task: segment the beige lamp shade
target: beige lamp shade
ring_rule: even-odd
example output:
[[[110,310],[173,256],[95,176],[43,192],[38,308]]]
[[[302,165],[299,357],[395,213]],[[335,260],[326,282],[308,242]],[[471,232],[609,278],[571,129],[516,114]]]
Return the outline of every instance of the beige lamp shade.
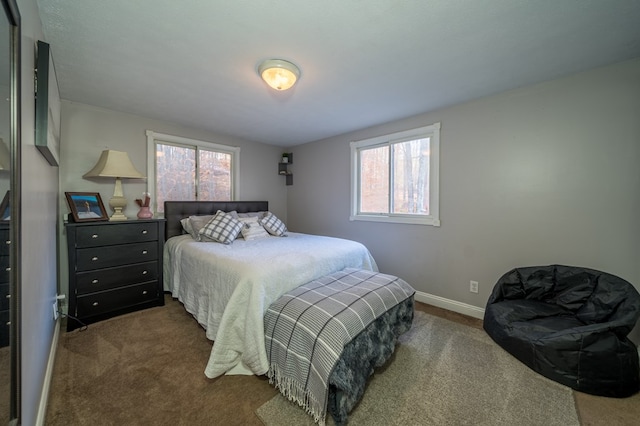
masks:
[[[126,152],[110,150],[104,150],[95,166],[88,172],[83,175],[84,178],[91,177],[145,178],[135,167]]]
[[[126,207],[127,201],[123,194],[121,178],[142,178],[146,177],[138,171],[132,163],[127,153],[125,152],[110,150],[104,150],[95,166],[88,172],[83,175],[84,178],[95,177],[100,177],[115,178],[114,196],[109,200],[109,205],[114,211],[109,221],[120,221],[129,219],[123,213],[124,208]]]
[[[276,90],[281,91],[287,90],[292,87],[300,76],[300,70],[295,64],[281,59],[270,59],[261,63],[258,68],[258,72],[262,79],[271,87]]]

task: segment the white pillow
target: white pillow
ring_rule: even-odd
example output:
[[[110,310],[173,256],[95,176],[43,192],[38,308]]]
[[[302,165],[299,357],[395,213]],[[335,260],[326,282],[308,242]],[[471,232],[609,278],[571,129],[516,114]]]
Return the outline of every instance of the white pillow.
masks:
[[[190,222],[189,218],[183,218],[185,219],[181,219],[180,222],[184,231],[191,235],[193,238],[193,229]]]
[[[229,244],[233,242],[241,231],[244,225],[231,215],[225,213],[219,210],[216,214],[204,227],[199,230],[199,241],[202,241],[204,237],[211,239],[211,240],[225,244]]]
[[[269,235],[259,222],[257,217],[241,217],[239,220],[243,222],[244,226],[241,231],[242,236],[246,241],[267,237],[269,237]]]
[[[266,231],[272,235],[277,236],[286,236],[287,230],[286,225],[271,212],[267,212],[263,218],[259,221]]]

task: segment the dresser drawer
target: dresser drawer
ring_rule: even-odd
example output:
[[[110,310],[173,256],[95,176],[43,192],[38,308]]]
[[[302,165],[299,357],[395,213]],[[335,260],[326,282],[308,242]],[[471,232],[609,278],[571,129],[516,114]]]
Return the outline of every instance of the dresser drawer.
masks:
[[[10,268],[9,266],[10,258],[9,256],[0,255],[0,283],[9,283]]]
[[[9,345],[10,332],[9,325],[9,310],[5,311],[0,311],[0,347],[4,347]]]
[[[10,298],[8,297],[10,292],[10,286],[7,282],[6,284],[0,284],[0,310],[8,310],[9,308],[10,302]]]
[[[75,243],[78,248],[103,246],[108,245],[153,241],[158,239],[158,223],[125,223],[120,225],[116,228],[111,225],[102,225],[82,227],[77,229]]]
[[[94,316],[129,307],[138,304],[154,300],[158,298],[158,281],[141,284],[107,291],[88,294],[77,297],[76,311],[76,315],[81,318]]]
[[[11,243],[9,233],[8,231],[2,230],[4,231],[0,231],[0,255],[5,256],[9,256],[10,246]]]
[[[80,249],[76,251],[76,272],[86,271],[90,270],[144,262],[158,259],[158,246],[157,242],[150,242],[146,243],[140,243],[110,246]]]
[[[103,269],[93,270],[76,274],[76,287],[78,295],[111,289],[149,281],[153,281],[158,279],[158,261],[137,264]]]

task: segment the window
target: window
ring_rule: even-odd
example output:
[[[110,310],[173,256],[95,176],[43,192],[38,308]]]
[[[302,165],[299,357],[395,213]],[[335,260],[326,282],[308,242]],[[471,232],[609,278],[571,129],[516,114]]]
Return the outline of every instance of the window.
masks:
[[[439,184],[439,140],[440,122],[433,125],[359,141],[351,143],[352,192],[352,209],[351,220],[361,220],[432,225],[439,226],[438,188]]]
[[[149,169],[148,184],[156,213],[163,213],[164,201],[177,200],[227,201],[234,200],[237,192],[239,154],[240,148],[217,144],[147,131],[148,171]]]

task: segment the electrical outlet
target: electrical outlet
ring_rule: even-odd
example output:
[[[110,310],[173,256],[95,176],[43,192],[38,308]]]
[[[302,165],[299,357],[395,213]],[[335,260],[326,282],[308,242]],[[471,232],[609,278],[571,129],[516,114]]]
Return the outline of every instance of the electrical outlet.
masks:
[[[476,281],[470,281],[470,284],[469,291],[473,293],[478,293],[479,283]]]
[[[57,301],[53,303],[53,316],[54,320],[57,320],[58,318],[58,310]]]

